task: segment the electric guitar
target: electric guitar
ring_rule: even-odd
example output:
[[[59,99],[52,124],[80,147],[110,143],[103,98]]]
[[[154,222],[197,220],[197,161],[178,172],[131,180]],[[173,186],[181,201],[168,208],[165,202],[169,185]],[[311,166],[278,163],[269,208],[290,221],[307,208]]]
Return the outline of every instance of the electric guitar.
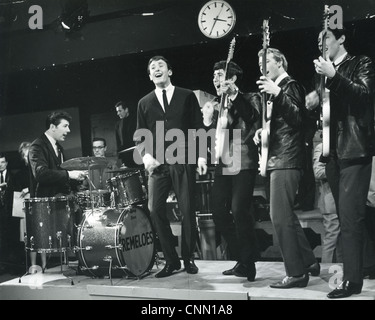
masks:
[[[329,90],[325,87],[326,81],[326,77],[322,75],[320,79],[320,96],[319,94],[321,110],[322,134],[322,155],[325,157],[329,156],[330,146],[330,99]],[[326,61],[326,40],[328,28],[329,6],[325,4],[324,11],[323,20],[322,43],[322,58]]]
[[[261,143],[260,168],[260,172],[261,176],[266,177],[267,175],[268,150],[269,144],[270,129],[272,110],[272,102],[268,101],[265,91],[262,95],[262,120]],[[262,72],[263,76],[267,76],[267,49],[269,46],[269,20],[265,19],[263,22],[263,43],[262,66]]]
[[[225,130],[227,126],[227,113],[228,111],[225,105],[227,98],[226,94],[222,93],[220,103],[218,106],[218,115],[216,131],[216,141],[215,145],[216,147],[215,156],[215,160],[216,164],[219,163],[219,158],[222,156],[224,147],[225,137]],[[235,43],[235,38],[233,38],[230,44],[229,51],[225,66],[224,75],[225,80],[227,80],[228,76],[227,74],[229,62],[233,59]]]

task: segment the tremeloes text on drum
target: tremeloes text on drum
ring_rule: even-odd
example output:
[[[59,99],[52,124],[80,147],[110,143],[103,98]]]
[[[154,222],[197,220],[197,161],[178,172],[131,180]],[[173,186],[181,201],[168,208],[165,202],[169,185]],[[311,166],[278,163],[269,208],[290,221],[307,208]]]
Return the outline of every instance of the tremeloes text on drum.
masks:
[[[110,277],[133,277],[140,278],[146,276],[153,266],[155,259],[154,232],[149,217],[141,207],[133,206],[123,210],[113,209],[108,209],[104,211],[99,210],[95,210],[86,215],[82,224],[78,229],[78,256],[81,267],[81,271],[88,276],[99,277],[109,276]]]

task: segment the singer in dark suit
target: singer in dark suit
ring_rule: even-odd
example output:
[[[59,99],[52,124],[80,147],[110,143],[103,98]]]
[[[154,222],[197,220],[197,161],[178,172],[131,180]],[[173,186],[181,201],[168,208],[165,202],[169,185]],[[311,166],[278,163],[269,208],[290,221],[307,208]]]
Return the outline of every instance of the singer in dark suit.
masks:
[[[71,180],[82,181],[87,177],[87,171],[75,170],[69,171],[61,168],[60,166],[64,159],[63,149],[59,142],[64,141],[70,130],[69,126],[72,118],[68,113],[61,111],[57,111],[49,114],[45,122],[46,130],[40,137],[33,141],[30,146],[28,158],[29,162],[30,188],[30,197],[52,197],[69,195],[71,191]],[[32,251],[31,259],[32,265],[36,265],[36,253]],[[46,257],[44,252],[42,255],[42,269],[44,270],[46,266]]]
[[[155,56],[149,60],[148,69],[150,79],[155,85],[155,89],[140,100],[138,104],[137,119],[137,130],[135,136],[135,141],[149,175],[148,185],[149,191],[149,200],[148,204],[154,226],[158,235],[166,263],[165,267],[155,276],[159,278],[170,276],[173,272],[181,268],[180,260],[175,248],[174,239],[166,213],[166,200],[172,187],[175,191],[182,216],[182,256],[186,272],[193,274],[198,272],[198,267],[194,264],[193,256],[196,244],[196,237],[197,233],[194,198],[195,176],[195,165],[187,163],[189,152],[195,151],[196,145],[188,146],[188,130],[203,128],[203,121],[198,101],[193,91],[171,85],[172,70],[168,61],[163,56]],[[178,129],[183,136],[183,141],[174,142],[164,139],[164,134],[171,129]],[[152,134],[153,141],[143,149],[141,133],[146,131]],[[200,175],[207,172],[206,158],[198,158],[198,167]],[[176,148],[176,155],[168,153],[167,149],[172,146],[172,142]]]

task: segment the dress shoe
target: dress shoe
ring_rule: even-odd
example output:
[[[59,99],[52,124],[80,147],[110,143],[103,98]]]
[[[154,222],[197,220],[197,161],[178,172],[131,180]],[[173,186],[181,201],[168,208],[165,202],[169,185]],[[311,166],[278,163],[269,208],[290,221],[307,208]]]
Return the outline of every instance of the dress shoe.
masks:
[[[184,263],[185,271],[190,274],[197,274],[199,269],[197,269],[199,268],[195,265],[194,260],[190,259],[192,260],[184,260]]]
[[[345,280],[335,289],[329,293],[327,295],[328,298],[335,299],[348,297],[352,295],[353,294],[360,294],[362,289],[362,284],[359,284],[355,283]]]
[[[320,264],[317,262],[315,262],[315,263],[306,268],[306,272],[310,274],[312,275],[310,276],[319,276],[320,274]]]
[[[173,271],[176,271],[180,269],[181,268],[181,264],[178,260],[178,262],[172,263],[166,263],[166,264],[162,270],[155,275],[156,278],[160,278],[167,277],[171,275],[172,275]]]
[[[234,270],[238,267],[240,263],[238,261],[235,266],[233,268],[226,270],[221,273],[224,275],[234,275]]]
[[[248,275],[247,274],[247,279],[249,282],[253,282],[255,281],[256,271],[255,263],[251,263],[249,266]]]
[[[300,288],[306,287],[308,283],[309,279],[309,275],[307,274],[304,275],[299,277],[290,277],[286,276],[283,280],[270,285],[271,288],[286,289],[297,287]]]
[[[251,269],[250,265],[244,264],[239,262],[238,265],[236,265],[233,271],[233,275],[237,276],[238,277],[247,277]]]

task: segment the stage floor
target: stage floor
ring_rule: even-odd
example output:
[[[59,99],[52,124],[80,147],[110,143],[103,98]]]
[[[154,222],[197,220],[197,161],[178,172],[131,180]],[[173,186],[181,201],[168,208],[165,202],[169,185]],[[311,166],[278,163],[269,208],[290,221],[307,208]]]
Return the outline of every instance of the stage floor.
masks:
[[[191,275],[181,271],[167,278],[158,279],[153,276],[163,267],[162,263],[152,269],[150,273],[141,279],[112,278],[112,284],[110,278],[92,278],[77,274],[74,262],[63,266],[61,271],[61,265],[49,269],[44,273],[38,273],[15,278],[0,284],[0,300],[112,300],[116,299],[133,300],[151,300],[155,299],[162,300],[329,300],[326,296],[337,283],[340,277],[341,268],[340,264],[321,264],[322,269],[319,277],[310,277],[309,285],[305,288],[281,289],[273,289],[269,287],[270,284],[283,278],[284,272],[283,262],[256,262],[257,274],[255,282],[249,282],[244,278],[240,278],[233,276],[222,276],[221,271],[233,267],[234,263],[230,261],[222,261],[195,260],[199,270],[199,274]],[[363,300],[375,300],[375,280],[365,279],[362,294],[354,295],[346,299]]]

